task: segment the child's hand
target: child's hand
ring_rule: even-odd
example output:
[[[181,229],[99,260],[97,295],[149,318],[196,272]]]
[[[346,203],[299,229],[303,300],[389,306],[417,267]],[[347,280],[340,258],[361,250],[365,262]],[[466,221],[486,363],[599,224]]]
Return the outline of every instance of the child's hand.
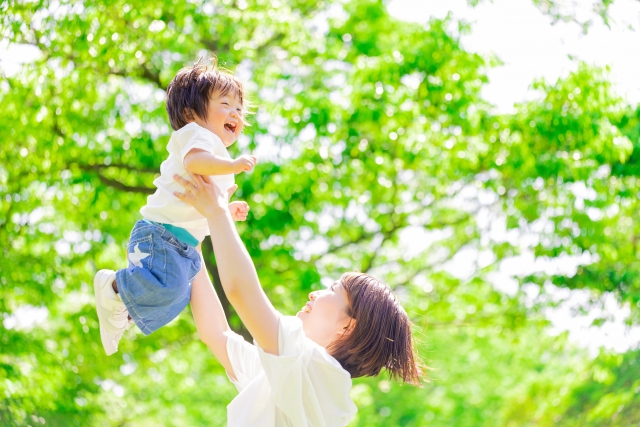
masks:
[[[257,163],[257,157],[250,155],[243,155],[233,160],[234,174],[238,174],[245,171],[247,172],[251,172]]]
[[[247,217],[248,213],[250,209],[249,205],[245,202],[241,201],[235,201],[230,203],[229,203],[228,207],[231,214],[232,219],[235,221],[245,221]]]

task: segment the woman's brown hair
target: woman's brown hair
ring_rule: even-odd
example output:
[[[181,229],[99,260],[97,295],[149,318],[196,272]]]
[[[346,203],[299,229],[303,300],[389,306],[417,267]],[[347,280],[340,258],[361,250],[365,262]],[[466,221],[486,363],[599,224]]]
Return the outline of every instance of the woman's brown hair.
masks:
[[[348,295],[348,306],[346,314],[356,321],[352,330],[342,338],[330,344],[327,349],[331,355],[337,359],[345,370],[354,378],[365,376],[377,376],[384,367],[392,378],[416,385],[420,385],[420,378],[422,374],[421,363],[415,351],[411,330],[411,323],[407,315],[387,285],[365,273],[346,273],[341,278],[341,283]]]

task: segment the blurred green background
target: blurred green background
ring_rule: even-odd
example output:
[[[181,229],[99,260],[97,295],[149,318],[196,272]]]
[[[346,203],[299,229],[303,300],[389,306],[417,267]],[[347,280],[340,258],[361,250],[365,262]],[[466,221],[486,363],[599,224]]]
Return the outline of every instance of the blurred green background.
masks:
[[[421,356],[430,368],[423,388],[397,385],[384,376],[355,380],[352,395],[360,411],[350,426],[640,426],[640,352],[633,347],[623,354],[605,350],[594,356],[568,339],[567,333],[552,334],[544,311],[558,304],[554,289],[582,289],[589,297],[580,309],[588,311],[610,295],[630,311],[628,325],[640,322],[639,204],[640,184],[640,110],[613,92],[605,70],[583,64],[560,81],[534,83],[538,98],[516,105],[514,113],[499,114],[479,94],[497,60],[464,50],[459,39],[472,28],[450,17],[421,25],[395,20],[380,0],[229,0],[68,2],[64,1],[0,2],[0,36],[4,41],[35,46],[42,54],[14,74],[0,78],[0,319],[0,426],[224,426],[226,406],[236,394],[223,371],[197,337],[189,308],[168,326],[147,337],[134,330],[127,333],[116,355],[106,358],[100,344],[91,283],[97,268],[124,268],[126,239],[165,156],[170,130],[164,107],[164,89],[178,69],[212,53],[246,82],[256,113],[231,154],[258,152],[262,161],[253,173],[239,175],[237,198],[251,203],[250,219],[238,225],[271,301],[284,313],[296,313],[312,290],[352,269],[382,277],[395,290],[414,322]],[[543,272],[517,276],[517,292],[500,292],[491,281],[501,262],[529,250],[540,260],[589,259],[571,273]],[[554,1],[531,0],[554,19],[568,19]],[[601,1],[593,19],[606,19],[611,0]],[[223,297],[233,328],[247,335]],[[208,246],[204,251],[215,280],[215,261]],[[22,318],[41,319],[35,326],[18,320]],[[534,235],[525,246],[517,236]]]

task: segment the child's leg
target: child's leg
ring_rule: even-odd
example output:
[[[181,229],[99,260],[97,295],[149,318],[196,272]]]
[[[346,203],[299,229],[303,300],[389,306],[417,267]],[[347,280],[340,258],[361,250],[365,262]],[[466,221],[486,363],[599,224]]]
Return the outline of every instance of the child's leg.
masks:
[[[144,221],[139,221],[133,229],[128,246],[129,268],[116,271],[116,281],[119,294],[133,320],[146,336],[177,317],[189,302],[191,291],[191,282],[200,269],[201,259],[195,248],[182,242],[162,226]]]

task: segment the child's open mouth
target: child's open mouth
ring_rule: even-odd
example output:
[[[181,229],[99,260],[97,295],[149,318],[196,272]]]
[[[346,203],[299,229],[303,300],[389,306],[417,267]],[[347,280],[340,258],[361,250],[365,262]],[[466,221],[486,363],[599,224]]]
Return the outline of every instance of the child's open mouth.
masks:
[[[225,129],[226,130],[230,132],[235,133],[235,131],[237,127],[237,125],[233,123],[225,123],[224,127]]]

